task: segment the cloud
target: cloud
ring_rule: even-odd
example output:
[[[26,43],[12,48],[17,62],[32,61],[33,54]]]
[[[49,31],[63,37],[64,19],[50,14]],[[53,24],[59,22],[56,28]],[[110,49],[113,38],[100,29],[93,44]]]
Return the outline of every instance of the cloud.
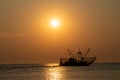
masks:
[[[9,38],[20,37],[24,37],[25,35],[20,33],[16,33],[4,32],[0,32],[0,38]]]

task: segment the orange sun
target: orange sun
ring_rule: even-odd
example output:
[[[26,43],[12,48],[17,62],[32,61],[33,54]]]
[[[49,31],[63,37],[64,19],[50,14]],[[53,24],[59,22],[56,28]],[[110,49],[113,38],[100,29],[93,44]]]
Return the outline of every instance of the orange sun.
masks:
[[[57,19],[53,19],[52,21],[51,19],[51,25],[53,28],[57,28],[59,25],[59,21]]]

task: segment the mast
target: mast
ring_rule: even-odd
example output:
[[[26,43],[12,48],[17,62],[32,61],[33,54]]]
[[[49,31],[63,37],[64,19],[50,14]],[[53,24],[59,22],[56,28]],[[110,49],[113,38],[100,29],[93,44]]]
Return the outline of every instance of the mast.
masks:
[[[80,47],[79,50],[77,54],[78,56],[78,60],[81,60],[82,56],[82,52],[80,51]]]

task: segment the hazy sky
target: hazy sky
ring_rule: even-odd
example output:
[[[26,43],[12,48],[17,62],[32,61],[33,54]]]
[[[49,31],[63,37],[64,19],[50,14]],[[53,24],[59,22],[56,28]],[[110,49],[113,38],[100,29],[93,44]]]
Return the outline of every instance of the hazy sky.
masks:
[[[101,62],[103,61],[107,62],[111,61],[120,62],[120,0],[0,0],[0,63],[13,63],[11,64],[18,63],[38,63],[55,62],[59,62],[59,58],[64,55],[66,55],[66,49],[69,48],[75,53],[78,49],[79,47],[84,53],[87,48],[91,48],[91,53],[93,53],[96,57],[97,55],[97,62]],[[54,29],[51,27],[50,22],[54,18],[59,20],[60,24],[58,28]]]

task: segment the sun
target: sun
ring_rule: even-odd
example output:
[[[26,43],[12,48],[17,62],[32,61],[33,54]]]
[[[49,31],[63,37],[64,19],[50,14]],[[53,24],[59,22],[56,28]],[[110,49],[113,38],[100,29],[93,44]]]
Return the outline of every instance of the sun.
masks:
[[[59,25],[59,21],[57,19],[53,19],[52,21],[51,19],[51,25],[53,28],[57,28]]]

